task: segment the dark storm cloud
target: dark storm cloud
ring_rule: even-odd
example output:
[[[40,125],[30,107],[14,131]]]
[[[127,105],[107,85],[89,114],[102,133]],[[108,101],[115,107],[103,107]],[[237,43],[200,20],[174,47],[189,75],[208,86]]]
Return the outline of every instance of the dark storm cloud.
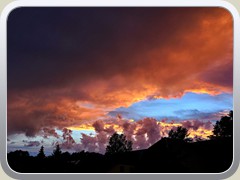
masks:
[[[157,47],[160,49],[172,44],[175,45],[181,45],[181,40],[179,43],[179,36],[186,30],[191,31],[196,27],[198,20],[202,18],[202,14],[218,14],[222,10],[213,10],[202,8],[192,8],[187,10],[183,8],[111,8],[19,8],[11,13],[8,20],[8,86],[10,89],[15,88],[25,89],[54,86],[63,86],[74,82],[83,83],[99,78],[106,78],[118,73],[127,72],[137,66],[148,63],[148,59],[134,58],[140,53],[150,50]],[[165,62],[161,60],[160,65],[164,66]]]

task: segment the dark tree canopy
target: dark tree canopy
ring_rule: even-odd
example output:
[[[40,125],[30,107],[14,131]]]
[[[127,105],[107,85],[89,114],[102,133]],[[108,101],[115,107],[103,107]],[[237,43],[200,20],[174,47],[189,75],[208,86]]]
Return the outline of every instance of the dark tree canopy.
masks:
[[[213,135],[209,137],[211,138],[222,137],[232,137],[233,135],[233,111],[230,111],[228,115],[226,116],[221,117],[220,121],[217,121],[215,125],[213,131]]]
[[[175,130],[173,130],[173,129],[169,131],[168,136],[169,138],[174,139],[184,140],[189,134],[188,135],[188,130],[185,128],[180,126]]]
[[[10,154],[8,155],[15,157],[15,158],[18,157],[29,157],[29,152],[27,151],[17,150],[13,152],[8,153]]]
[[[126,141],[126,136],[124,134],[120,134],[114,133],[111,137],[109,141],[109,144],[106,149],[106,154],[111,154],[123,152],[132,151],[132,142],[127,140]]]
[[[52,156],[55,157],[60,157],[60,156],[62,153],[61,149],[59,145],[60,144],[57,144],[55,150],[54,148]]]
[[[41,158],[45,158],[44,147],[42,145],[41,147],[37,156],[37,157],[43,159]]]

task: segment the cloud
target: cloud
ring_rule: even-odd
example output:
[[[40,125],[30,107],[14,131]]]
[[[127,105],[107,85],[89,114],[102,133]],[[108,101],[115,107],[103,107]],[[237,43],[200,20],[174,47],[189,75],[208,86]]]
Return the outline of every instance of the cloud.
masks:
[[[167,137],[168,133],[171,129],[175,129],[179,126],[183,126],[189,130],[189,137],[194,138],[192,139],[199,138],[205,139],[212,134],[213,125],[210,121],[206,122],[195,120],[187,120],[179,123],[173,122],[167,122],[166,120],[160,121],[155,120],[157,119],[151,118],[145,118],[138,121],[129,121],[125,119],[119,119],[113,122],[108,121],[108,123],[102,120],[94,122],[92,125],[96,131],[96,135],[88,135],[83,133],[81,134],[80,143],[75,144],[72,148],[78,151],[83,150],[94,152],[99,152],[104,154],[110,138],[114,132],[123,133],[127,139],[133,141],[133,150],[141,149],[145,149],[149,147],[155,143],[163,137]],[[109,127],[113,130],[108,132]]]
[[[104,121],[100,120],[96,121],[95,121],[92,126],[93,126],[96,132],[96,133],[105,132],[109,134],[114,134],[115,130],[114,129],[114,124],[110,125],[112,126],[106,127],[105,126]]]
[[[25,143],[24,146],[27,147],[31,147],[36,146],[36,147],[40,146],[41,143],[38,141],[31,141],[23,140],[23,143]]]
[[[112,117],[116,117],[119,113],[120,114],[125,118],[129,119],[133,119],[137,120],[142,118],[145,117],[139,114],[133,109],[130,107],[124,108],[126,107],[121,107],[119,108],[118,108],[112,111],[108,112],[108,115]]]
[[[42,129],[44,134],[43,137],[45,138],[49,138],[47,137],[52,136],[58,138],[59,138],[59,136],[55,130],[56,129],[45,127]]]
[[[76,143],[72,136],[72,130],[65,128],[61,131],[63,132],[62,137],[64,141],[61,145],[62,148],[65,149],[71,149]]]
[[[92,126],[94,129],[97,135],[93,136],[82,133],[81,136],[82,136],[80,139],[80,144],[75,145],[74,149],[79,151],[80,150],[85,150],[91,152],[96,152],[105,153],[105,150],[110,137],[111,137],[112,134],[118,130],[116,129],[114,129],[115,123],[110,125],[110,126],[106,125],[104,121],[100,120],[98,120],[92,124]]]
[[[182,117],[186,119],[198,119],[202,121],[209,121],[216,120],[220,119],[220,115],[223,110],[222,110],[219,112],[202,112],[196,109],[191,109],[189,110],[180,110],[173,112],[175,113]]]
[[[136,121],[125,119],[119,115],[118,117],[106,119],[107,120],[98,120],[91,124],[85,124],[77,129],[71,127],[62,129],[62,135],[57,139],[53,139],[49,138],[44,141],[38,139],[41,139],[42,135],[38,135],[30,141],[22,140],[24,147],[37,147],[41,144],[49,150],[59,144],[63,150],[74,151],[78,152],[82,150],[92,152],[98,152],[104,154],[110,138],[115,132],[119,133],[123,133],[127,139],[133,142],[133,150],[145,149],[149,147],[155,143],[163,137],[167,137],[170,130],[175,129],[179,126],[182,126],[188,129],[189,137],[195,139],[199,138],[203,139],[207,139],[212,133],[213,127],[213,123],[209,121],[205,122],[196,120],[187,120],[179,122],[169,121],[166,119],[159,121],[153,118],[144,118],[138,121]],[[91,129],[92,133],[86,133],[85,129]],[[11,143],[11,149],[18,146],[12,143]]]
[[[185,121],[181,122],[182,126],[188,129],[191,129],[196,130],[200,128],[201,127],[208,130],[212,130],[213,128],[213,126],[212,122],[209,121],[205,122],[197,120],[191,120],[193,121],[187,120],[189,121]]]
[[[25,133],[28,137],[33,137],[44,131],[46,136],[59,137],[53,130],[91,124],[100,119],[104,120],[119,113],[125,118],[134,118],[141,119],[145,117],[156,117],[152,115],[147,116],[136,111],[123,109],[137,102],[156,99],[174,99],[184,97],[188,92],[206,93],[214,96],[225,93],[232,93],[232,49],[233,39],[232,18],[228,11],[222,8],[121,8],[92,8],[75,10],[41,9],[30,8],[26,10],[22,8],[15,11],[9,16],[8,27],[8,95],[7,99],[8,107],[8,134]],[[106,134],[113,132],[114,126],[102,129],[101,124],[94,124],[102,141]],[[158,137],[148,131],[147,136],[149,144]],[[91,149],[96,146],[92,137],[83,136],[93,143]],[[138,139],[144,139],[145,135],[139,135]],[[166,116],[175,117],[176,115],[170,115],[166,113]],[[151,122],[142,122],[150,126]],[[151,126],[153,132],[158,131]],[[158,116],[159,119],[167,117]],[[19,23],[24,25],[19,27]]]
[[[149,144],[151,144],[151,145],[156,142],[156,141],[160,139],[161,135],[160,137],[160,128],[157,121],[155,120],[157,119],[150,118],[146,118],[142,120],[137,123],[141,127],[137,130],[136,134],[137,136],[140,135],[146,134],[146,138],[148,139]]]
[[[10,36],[9,41],[9,50],[16,49],[16,54],[9,57],[14,60],[17,58],[20,60],[13,63],[19,63],[20,68],[15,68],[19,66],[9,64],[14,71],[9,72],[9,87],[28,89],[38,89],[43,87],[64,88],[69,85],[79,84],[89,86],[88,84],[104,78],[115,77],[119,80],[112,84],[113,89],[123,86],[126,77],[122,77],[125,73],[133,83],[139,83],[131,80],[136,79],[155,83],[160,76],[159,84],[166,83],[170,85],[174,82],[178,83],[179,79],[200,72],[205,69],[215,65],[221,55],[227,52],[231,55],[232,25],[231,15],[226,10],[218,8],[188,8],[150,9],[144,9],[137,8],[130,10],[122,9],[114,10],[108,9],[96,10],[89,8],[88,12],[82,11],[78,11],[70,12],[74,18],[69,19],[67,9],[65,14],[55,10],[46,13],[45,10],[37,10],[38,14],[34,19],[28,14],[34,11],[18,11],[17,17],[14,12],[9,19],[9,32],[15,32],[14,27],[20,22],[24,23],[31,22],[32,26],[18,28],[18,31]],[[37,25],[34,23],[36,19],[44,24],[41,24],[50,35],[58,37],[50,38],[41,32]],[[21,67],[25,67],[27,62],[33,69],[21,74]],[[23,54],[20,47],[24,45],[30,48],[28,54]],[[62,21],[58,21],[54,18],[48,18],[48,21],[44,23],[46,14],[50,17],[61,16]],[[94,16],[84,16],[84,12],[88,14],[99,12],[98,16],[103,18],[98,18]],[[24,41],[20,41],[25,35],[32,37]],[[73,33],[63,30],[67,22],[69,30]],[[168,76],[164,75],[171,65],[172,71],[167,72]],[[65,47],[68,43],[72,44],[70,49]],[[83,31],[82,24],[84,24],[87,31]],[[150,78],[142,72],[149,72]],[[33,32],[38,32],[39,36],[37,38]],[[88,20],[93,23],[86,23],[86,17],[88,17]],[[46,43],[42,42],[46,42],[51,47],[46,48]],[[182,67],[185,67],[185,72],[181,71]],[[10,81],[15,78],[20,81]],[[41,54],[36,50],[42,49]],[[58,29],[58,33],[54,33],[56,28]],[[33,57],[37,59],[32,61]],[[68,63],[65,63],[67,58]]]

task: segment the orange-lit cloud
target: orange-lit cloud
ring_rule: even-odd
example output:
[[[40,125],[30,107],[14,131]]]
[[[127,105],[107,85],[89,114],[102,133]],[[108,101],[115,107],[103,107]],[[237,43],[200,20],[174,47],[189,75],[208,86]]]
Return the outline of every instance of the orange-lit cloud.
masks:
[[[188,129],[189,129],[189,137],[194,138],[195,136],[200,137],[204,139],[208,139],[208,136],[212,135],[213,126],[212,123],[208,122],[202,122],[195,120],[192,121],[190,120],[182,122],[160,122],[154,119],[152,119],[156,121],[156,126],[158,126],[161,130],[162,131],[158,134],[165,137],[168,136],[168,132],[172,129],[174,129],[179,126],[182,126]],[[133,134],[131,135],[136,135],[136,134],[140,128],[141,130],[142,124],[141,126],[141,121],[134,122],[134,121],[125,120],[121,122],[118,121],[116,124],[116,121],[109,123],[103,123],[104,121],[100,121],[103,125],[102,127],[102,131],[109,131],[111,128],[110,132],[113,132],[124,133],[124,123],[126,122],[134,126]],[[93,130],[95,131],[96,129],[93,124],[84,124],[77,127],[68,127],[68,129],[74,130],[76,131]],[[187,123],[193,124],[191,126],[187,126],[186,122]],[[94,123],[98,122],[99,123],[99,120]],[[198,125],[196,123],[197,121]]]
[[[33,69],[14,69],[16,65],[9,65],[8,100],[8,134],[24,133],[28,136],[34,136],[44,128],[60,128],[70,127],[74,129],[93,129],[92,124],[99,119],[105,121],[104,127],[113,129],[120,132],[124,132],[123,125],[107,123],[107,113],[119,107],[128,107],[133,103],[145,99],[168,98],[179,98],[188,92],[205,93],[216,95],[225,92],[232,93],[232,48],[233,40],[232,17],[225,9],[217,8],[195,8],[186,10],[187,9],[178,9],[157,11],[153,10],[146,11],[150,16],[142,16],[141,10],[135,10],[135,14],[127,10],[122,13],[118,9],[120,19],[108,22],[106,17],[101,19],[102,25],[98,28],[89,25],[88,32],[80,38],[81,33],[65,34],[66,29],[59,27],[59,34],[66,38],[59,38],[62,43],[49,42],[48,46],[55,44],[39,54],[20,54],[18,58],[23,57],[19,66],[29,63]],[[141,131],[148,132],[152,143],[156,137],[139,125],[141,121],[131,128],[135,133]],[[207,129],[190,131],[191,137],[195,135],[205,137],[210,133]],[[159,123],[159,127],[169,129],[176,125]],[[71,38],[70,49],[64,42]],[[72,30],[69,26],[69,32],[75,32],[76,24]],[[46,130],[46,136],[54,132]],[[134,138],[145,139],[142,135]],[[82,43],[85,37],[88,38]],[[59,49],[56,51],[51,49]]]

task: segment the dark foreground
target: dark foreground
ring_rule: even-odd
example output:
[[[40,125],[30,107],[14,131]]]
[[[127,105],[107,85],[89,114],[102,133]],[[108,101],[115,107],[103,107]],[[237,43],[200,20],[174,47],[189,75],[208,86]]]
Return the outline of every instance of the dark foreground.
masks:
[[[145,150],[141,150],[110,155],[103,155],[96,153],[82,152],[70,154],[68,153],[63,153],[58,157],[53,157],[53,156],[42,158],[28,156],[28,152],[20,151],[11,152],[7,155],[9,166],[15,171],[23,173],[218,173],[226,171],[231,166],[233,154],[233,143],[232,138],[221,138],[213,140],[203,141],[192,143],[188,143],[183,141],[164,138]]]

